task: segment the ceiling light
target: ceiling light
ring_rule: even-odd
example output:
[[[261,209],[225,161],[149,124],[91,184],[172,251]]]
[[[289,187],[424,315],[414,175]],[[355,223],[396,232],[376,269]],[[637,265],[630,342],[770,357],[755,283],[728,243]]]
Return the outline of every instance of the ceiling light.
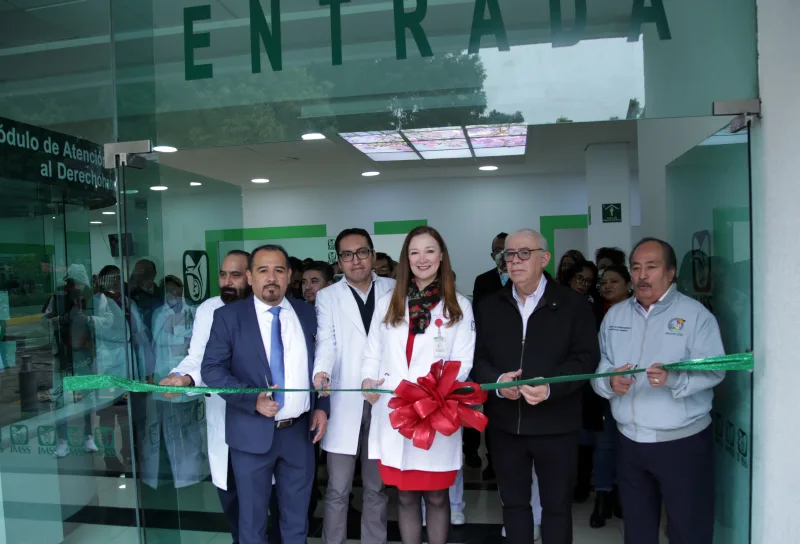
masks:
[[[132,195],[133,194],[137,194],[138,192],[138,190],[127,190],[122,192],[124,193],[122,194],[128,194]]]
[[[101,213],[104,215],[115,215],[115,212],[113,211],[105,211]]]
[[[497,166],[487,165],[485,166],[481,166],[480,165],[479,170],[484,171],[494,171],[498,170],[498,167]]]
[[[170,146],[156,146],[152,149],[157,152],[168,153],[172,153],[177,152],[177,148]]]
[[[169,188],[166,186],[153,186],[149,188],[154,191],[165,191]]]
[[[269,179],[261,178],[256,178],[251,180],[252,183],[261,184],[268,183],[269,181]]]
[[[102,224],[102,222],[100,221],[90,221],[90,224]]]
[[[55,215],[54,217],[53,215],[52,219],[56,219]]]
[[[312,140],[321,140],[326,139],[325,135],[324,135],[320,133],[310,133],[302,135],[302,139],[307,141]]]
[[[190,186],[200,186],[203,184],[200,182],[190,182]]]
[[[378,176],[380,173],[381,172],[373,171],[362,172],[362,176],[367,177],[371,177]]]

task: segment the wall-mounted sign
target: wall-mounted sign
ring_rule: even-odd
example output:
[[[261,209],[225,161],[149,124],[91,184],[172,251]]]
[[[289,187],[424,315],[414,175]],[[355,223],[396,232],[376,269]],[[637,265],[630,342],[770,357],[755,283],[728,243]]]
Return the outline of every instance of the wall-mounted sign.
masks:
[[[283,48],[281,26],[281,0],[250,0],[249,7],[251,57],[252,73],[262,73],[262,47],[266,52],[272,71],[283,70]],[[428,14],[428,0],[416,0],[412,11],[406,11],[404,0],[394,0],[392,13],[397,60],[408,58],[408,34],[412,39],[422,57],[433,57],[434,53],[424,27],[425,19]],[[479,53],[483,37],[492,35],[499,51],[510,51],[510,45],[499,0],[473,0],[469,40],[462,45],[471,54]],[[194,50],[211,46],[211,32],[197,30],[194,24],[212,20],[211,4],[184,8],[184,32],[185,80],[213,79],[213,63],[196,64]],[[553,47],[573,46],[585,37],[589,13],[586,0],[574,0],[575,22],[569,27],[562,18],[562,0],[549,0],[550,32]],[[662,0],[650,0],[649,6],[645,6],[645,0],[630,0],[632,5],[627,32],[628,41],[638,41],[645,23],[655,23],[660,40],[671,40],[671,33]],[[360,4],[357,0],[320,0],[320,5],[330,7],[332,65],[343,65],[342,42],[342,4]],[[530,10],[539,8],[531,4]],[[266,13],[271,20],[268,24]]]
[[[602,204],[602,223],[620,223],[622,219],[621,218],[621,203],[613,203],[609,204]]]
[[[197,305],[208,299],[210,295],[209,276],[209,261],[207,252],[198,250],[189,250],[184,252],[183,259],[183,278],[185,290],[184,297],[190,304]]]
[[[88,206],[94,208],[113,204],[115,184],[115,177],[113,172],[104,168],[104,154],[103,147],[90,141],[4,118],[0,118],[0,176],[10,179],[63,185],[65,189],[92,200],[100,199]]]

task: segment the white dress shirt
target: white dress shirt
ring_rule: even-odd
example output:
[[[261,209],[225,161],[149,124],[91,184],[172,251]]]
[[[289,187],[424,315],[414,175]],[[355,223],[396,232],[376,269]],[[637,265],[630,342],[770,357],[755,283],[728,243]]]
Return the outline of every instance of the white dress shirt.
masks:
[[[279,315],[284,352],[284,375],[286,383],[277,384],[282,388],[291,389],[310,389],[310,382],[308,371],[308,354],[303,331],[299,319],[290,303],[285,297],[279,305],[281,309]],[[279,421],[296,418],[309,411],[311,398],[309,393],[295,393],[284,393],[284,404],[275,417],[275,421]],[[269,361],[271,350],[271,334],[274,315],[269,311],[272,307],[261,301],[258,297],[254,297],[256,312],[263,343]],[[270,382],[269,386],[276,385]]]
[[[512,293],[521,315],[523,330],[523,340],[526,336],[528,320],[535,310],[544,293],[547,281],[546,277],[543,275],[537,288],[534,293],[526,297],[524,303],[515,286],[512,287]]]
[[[367,301],[370,293],[373,288],[374,283],[376,278],[377,278],[377,274],[373,271],[371,276],[371,280],[370,285],[366,293],[362,292],[358,287],[351,285],[345,276],[345,281],[347,285],[355,291],[366,305]]]

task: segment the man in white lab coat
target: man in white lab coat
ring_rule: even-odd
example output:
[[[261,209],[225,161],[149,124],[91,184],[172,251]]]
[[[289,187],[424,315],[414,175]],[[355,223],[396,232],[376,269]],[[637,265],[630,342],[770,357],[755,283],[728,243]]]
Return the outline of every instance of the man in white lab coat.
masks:
[[[205,386],[201,377],[201,364],[209,337],[215,311],[226,304],[246,298],[250,294],[246,274],[248,265],[249,253],[239,250],[230,251],[223,261],[219,273],[220,296],[211,298],[202,303],[197,310],[188,354],[160,385],[191,386]],[[213,483],[217,488],[224,513],[228,519],[234,543],[238,543],[238,517],[239,507],[233,472],[230,467],[228,447],[225,440],[225,401],[216,394],[206,395],[206,411],[209,461]],[[173,397],[178,395],[164,395]]]
[[[373,271],[375,255],[371,236],[363,229],[346,229],[338,235],[334,246],[345,278],[317,293],[316,306],[318,326],[314,372],[315,386],[319,389],[330,384],[331,388],[361,388],[361,370],[362,356],[375,306],[375,301],[394,288],[395,280],[378,277]],[[346,537],[349,500],[357,459],[360,455],[363,487],[363,504],[361,524],[361,541],[365,544],[385,544],[387,540],[387,499],[376,460],[370,460],[367,452],[371,407],[359,394],[333,393],[331,397],[331,418],[321,446],[327,452],[328,484],[326,492],[322,540],[324,544],[344,544]]]

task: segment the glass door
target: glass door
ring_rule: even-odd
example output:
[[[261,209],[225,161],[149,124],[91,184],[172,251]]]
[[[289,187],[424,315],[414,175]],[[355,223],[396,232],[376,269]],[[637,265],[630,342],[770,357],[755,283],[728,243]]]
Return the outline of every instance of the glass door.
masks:
[[[681,292],[699,301],[716,315],[726,352],[730,354],[750,351],[752,347],[752,279],[751,199],[749,124],[735,134],[729,125],[711,135],[668,165],[666,171],[669,240],[674,244],[679,260],[678,287]],[[716,453],[716,515],[715,542],[730,544],[750,543],[751,476],[752,456],[752,373],[732,371],[716,389],[713,413]]]
[[[218,261],[209,259],[206,230],[181,227],[196,223],[198,214],[202,215],[208,228],[214,228],[214,217],[223,217],[241,228],[242,216],[241,187],[150,161],[141,169],[125,166],[118,167],[120,210],[117,251],[119,255],[133,337],[128,354],[129,375],[134,379],[157,384],[171,373],[187,355],[197,309],[217,284]],[[141,538],[146,542],[173,543],[206,541],[216,533],[229,534],[215,486],[211,481],[205,413],[205,397],[184,395],[172,398],[154,394],[130,394],[130,419]],[[203,202],[214,204],[203,210]]]

